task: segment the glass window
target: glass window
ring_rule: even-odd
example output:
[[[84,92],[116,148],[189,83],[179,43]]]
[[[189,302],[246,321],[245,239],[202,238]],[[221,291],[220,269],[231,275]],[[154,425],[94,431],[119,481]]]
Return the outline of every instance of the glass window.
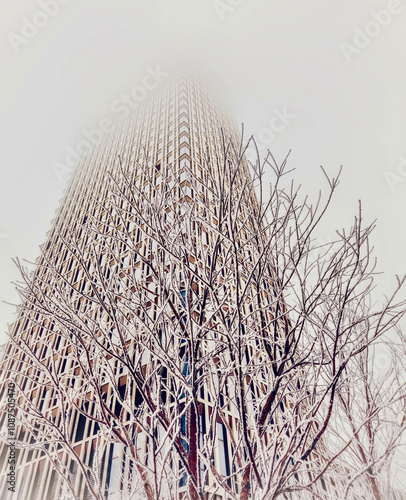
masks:
[[[179,131],[180,133],[185,132],[190,133],[189,126],[185,124],[184,124],[180,126]]]
[[[216,424],[217,437],[219,448],[220,470],[221,476],[228,476],[230,468],[229,467],[229,458],[226,433],[224,425],[218,422]]]
[[[190,155],[190,147],[186,145],[184,145],[180,147],[180,150],[179,153],[181,157],[183,154],[187,154]]]

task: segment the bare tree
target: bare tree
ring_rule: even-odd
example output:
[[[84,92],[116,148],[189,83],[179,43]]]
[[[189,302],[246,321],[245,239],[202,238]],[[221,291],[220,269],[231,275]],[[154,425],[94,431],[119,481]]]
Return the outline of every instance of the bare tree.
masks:
[[[358,483],[361,478],[361,487],[365,487],[365,478],[370,489],[371,497],[377,500],[391,498],[391,494],[397,490],[397,485],[392,476],[393,457],[402,441],[406,425],[406,409],[405,350],[406,344],[404,336],[400,328],[395,328],[389,337],[385,336],[346,366],[347,383],[341,388],[339,395],[339,407],[335,416],[339,425],[334,429],[339,449],[346,440],[350,445],[342,456],[350,466],[352,476],[343,492],[342,498],[347,498],[350,490],[360,486]],[[388,366],[380,368],[376,361],[378,356],[386,359]],[[364,330],[368,330],[367,324]]]
[[[349,448],[358,447],[361,459],[356,472],[365,479],[367,492],[371,479],[368,458],[363,462],[359,431],[369,434],[374,410],[370,408],[363,420],[352,423],[352,412],[358,392],[350,375],[355,368],[364,367],[360,377],[372,389],[368,362],[372,346],[397,324],[405,309],[396,296],[405,279],[400,280],[392,296],[379,307],[366,307],[375,271],[369,240],[374,225],[364,226],[360,209],[351,228],[337,233],[337,240],[317,248],[314,237],[339,182],[326,174],[328,193],[312,204],[288,180],[287,159],[279,165],[270,153],[249,168],[244,156],[246,147],[225,139],[221,156],[207,157],[200,169],[186,160],[178,168],[142,163],[135,169],[120,161],[120,172],[111,172],[109,192],[102,196],[96,193],[77,229],[57,234],[66,253],[62,261],[56,258],[52,247],[45,249],[33,276],[19,263],[24,282],[19,288],[22,300],[20,321],[12,336],[4,366],[19,386],[19,422],[27,436],[21,445],[45,453],[72,496],[99,499],[115,489],[130,498],[211,498],[253,499],[338,497],[345,487],[351,499],[355,474],[349,462],[341,459]],[[352,432],[344,443],[330,448],[327,436],[340,404]],[[392,451],[392,439],[385,444]]]

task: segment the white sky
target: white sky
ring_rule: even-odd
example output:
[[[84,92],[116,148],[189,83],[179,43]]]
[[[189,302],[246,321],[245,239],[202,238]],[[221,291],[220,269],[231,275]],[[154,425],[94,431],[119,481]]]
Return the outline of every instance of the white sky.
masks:
[[[112,102],[141,83],[149,67],[158,67],[172,74],[178,68],[193,69],[203,74],[240,123],[244,122],[248,130],[266,139],[275,108],[295,116],[279,130],[268,145],[279,160],[292,148],[290,166],[296,168],[296,178],[309,189],[324,187],[320,164],[332,175],[344,165],[341,187],[319,236],[324,239],[334,235],[334,230],[350,223],[362,198],[366,220],[379,219],[373,242],[380,269],[387,273],[380,283],[382,294],[391,290],[395,274],[404,274],[406,238],[404,228],[406,188],[406,166],[398,173],[401,157],[406,158],[406,107],[405,90],[406,0],[342,0],[338,2],[291,0],[283,3],[272,0],[216,0],[218,7],[229,5],[221,19],[212,0],[85,0],[70,0],[47,22],[40,13],[44,11],[36,0],[3,1],[0,19],[1,90],[0,95],[1,118],[0,251],[0,301],[18,301],[11,281],[18,279],[18,271],[10,260],[16,257],[34,260],[38,255],[64,187],[51,168],[54,161],[65,163],[66,147],[75,148],[84,137],[82,130],[95,128],[102,118],[118,117],[110,109]],[[20,43],[24,19],[44,21],[44,26],[26,43]],[[4,341],[7,324],[14,321],[14,307],[1,303],[0,308],[0,342]],[[342,43],[354,44],[357,28],[370,33],[372,37],[356,40],[365,46],[346,58],[342,49]],[[374,23],[374,12],[392,9],[391,16],[381,13],[382,27]],[[392,190],[384,176],[389,172],[398,175]],[[10,32],[18,54],[7,37]]]
[[[359,198],[363,199],[365,220],[379,219],[374,241],[380,269],[386,272],[381,291],[390,291],[396,273],[405,273],[405,226],[406,166],[399,175],[400,156],[406,158],[406,120],[405,77],[406,5],[399,1],[366,0],[330,2],[324,0],[279,2],[267,0],[216,0],[218,6],[229,5],[222,19],[211,0],[167,0],[69,1],[47,22],[40,13],[44,9],[34,0],[21,0],[3,3],[0,23],[2,68],[0,102],[1,110],[0,299],[15,302],[17,298],[11,281],[18,279],[18,272],[10,259],[17,257],[33,260],[38,255],[64,187],[51,168],[54,161],[65,163],[67,146],[74,148],[84,138],[82,130],[95,128],[103,117],[115,119],[118,115],[110,110],[111,102],[141,83],[149,67],[158,67],[171,74],[180,66],[203,74],[240,123],[244,122],[249,131],[267,140],[269,124],[277,109],[295,116],[277,132],[268,145],[279,160],[292,148],[290,165],[296,168],[296,178],[307,187],[324,187],[319,165],[333,175],[343,163],[344,169],[340,189],[320,235],[324,239],[334,234],[334,229],[351,223]],[[376,36],[363,40],[366,46],[346,58],[341,43],[353,44],[357,26]],[[20,43],[24,18],[46,24],[26,43]],[[0,331],[5,332],[7,323],[14,321],[13,307],[0,304]],[[382,13],[383,27],[373,23],[375,11],[392,9],[391,19]],[[393,191],[385,178],[385,171],[398,175]],[[13,32],[14,48],[8,36]]]

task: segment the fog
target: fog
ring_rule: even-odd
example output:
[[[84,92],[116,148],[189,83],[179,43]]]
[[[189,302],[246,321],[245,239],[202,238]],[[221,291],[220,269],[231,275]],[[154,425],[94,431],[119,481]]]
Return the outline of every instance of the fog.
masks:
[[[373,239],[379,269],[386,273],[378,278],[378,294],[389,293],[395,283],[395,275],[404,273],[406,240],[403,222],[406,196],[406,105],[404,81],[405,71],[406,9],[401,1],[347,0],[334,4],[319,0],[305,3],[298,0],[283,3],[266,0],[168,0],[66,1],[3,3],[0,27],[2,35],[1,122],[0,300],[18,302],[12,283],[20,276],[11,258],[35,260],[62,195],[64,183],[56,164],[67,166],[68,155],[78,151],[80,144],[105,119],[118,120],[117,107],[133,89],[142,86],[148,71],[158,73],[163,83],[181,69],[197,73],[204,78],[234,116],[240,127],[243,122],[246,135],[254,134],[264,152],[268,147],[280,162],[291,149],[289,164],[297,181],[313,195],[327,186],[319,165],[333,176],[343,164],[341,186],[319,234],[322,241],[334,236],[334,230],[351,224],[361,198],[366,223],[378,219]],[[7,325],[15,320],[14,307],[3,303],[0,308],[1,340],[5,341]]]

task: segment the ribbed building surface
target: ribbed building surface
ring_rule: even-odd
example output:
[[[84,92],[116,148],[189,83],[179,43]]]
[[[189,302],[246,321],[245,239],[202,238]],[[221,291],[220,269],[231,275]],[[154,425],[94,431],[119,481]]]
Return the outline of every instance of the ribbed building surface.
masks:
[[[228,117],[198,80],[184,75],[117,126],[77,167],[55,218],[31,282],[23,293],[23,303],[1,372],[3,443],[0,448],[0,497],[5,500],[50,500],[62,498],[196,498],[190,491],[197,491],[207,498],[222,498],[242,492],[246,459],[240,439],[251,436],[250,421],[274,376],[262,345],[265,333],[271,339],[276,359],[283,343],[275,317],[279,306],[270,265],[264,272],[257,290],[251,285],[244,291],[261,253],[261,232],[254,225],[257,203],[245,159],[229,170],[228,160],[239,159],[237,132]],[[16,480],[15,494],[8,490],[10,438],[7,434],[7,392],[10,381],[14,385],[17,414]],[[233,224],[238,237],[234,240],[236,260],[228,260],[232,241],[225,236]],[[265,448],[278,426],[277,420],[269,422],[263,438]],[[239,417],[238,391],[242,388],[248,414]],[[235,310],[242,310],[244,317],[236,319]]]

